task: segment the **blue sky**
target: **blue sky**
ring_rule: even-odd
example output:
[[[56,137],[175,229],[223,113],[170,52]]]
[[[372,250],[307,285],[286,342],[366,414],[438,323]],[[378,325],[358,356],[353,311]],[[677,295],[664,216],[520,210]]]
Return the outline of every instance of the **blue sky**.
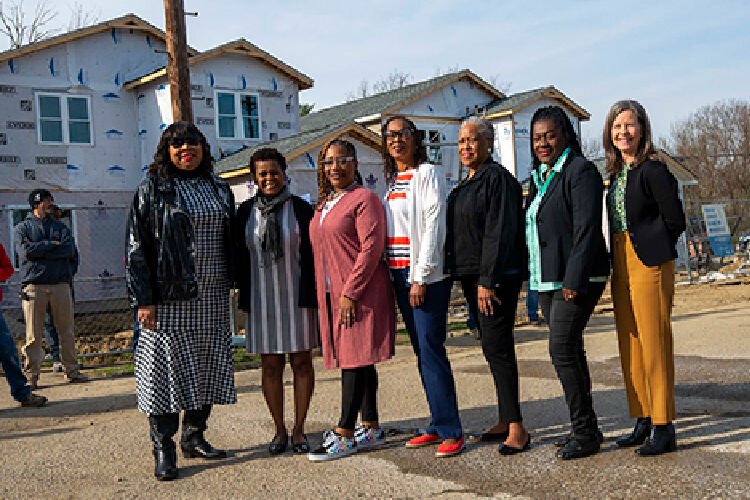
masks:
[[[485,78],[510,83],[510,93],[552,84],[593,114],[590,122],[584,125],[583,136],[599,137],[608,106],[620,98],[635,98],[649,110],[656,136],[668,136],[672,125],[704,105],[731,98],[750,99],[750,0],[679,1],[665,0],[605,2],[592,0],[490,1],[458,2],[454,0],[352,0],[346,1],[278,0],[270,2],[185,0],[186,11],[199,11],[199,17],[188,17],[188,43],[201,51],[242,36],[315,79],[314,88],[301,94],[301,102],[314,102],[318,109],[342,102],[364,80],[374,82],[396,69],[421,81],[449,68],[468,68]],[[97,13],[100,20],[116,17],[130,11],[163,29],[164,19],[163,3],[155,0],[130,0],[126,3],[79,0],[79,4]],[[59,24],[66,24],[70,2],[51,1],[60,11]]]

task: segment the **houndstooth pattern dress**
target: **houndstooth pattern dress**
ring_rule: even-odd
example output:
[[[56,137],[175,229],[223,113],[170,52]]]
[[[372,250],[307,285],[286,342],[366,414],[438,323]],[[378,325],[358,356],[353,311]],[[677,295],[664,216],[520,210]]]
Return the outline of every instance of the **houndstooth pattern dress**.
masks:
[[[229,316],[229,285],[223,233],[227,214],[209,179],[197,178],[174,178],[175,186],[192,221],[195,241],[195,263],[199,296],[195,299],[157,305],[157,326],[155,330],[141,329],[135,360],[137,398],[139,410],[150,415],[178,412],[182,409],[196,409],[209,404],[230,404],[236,402]]]

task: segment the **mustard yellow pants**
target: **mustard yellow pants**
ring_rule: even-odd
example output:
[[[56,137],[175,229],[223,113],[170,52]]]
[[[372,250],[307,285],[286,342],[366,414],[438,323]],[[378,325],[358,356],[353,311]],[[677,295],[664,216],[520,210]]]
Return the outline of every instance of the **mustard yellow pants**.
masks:
[[[669,261],[658,266],[647,266],[638,258],[627,232],[613,234],[612,249],[613,256],[612,295],[621,362],[630,413],[631,417],[651,417],[653,425],[662,425],[672,422],[675,418],[673,339],[671,325],[671,316],[674,292],[674,261]]]

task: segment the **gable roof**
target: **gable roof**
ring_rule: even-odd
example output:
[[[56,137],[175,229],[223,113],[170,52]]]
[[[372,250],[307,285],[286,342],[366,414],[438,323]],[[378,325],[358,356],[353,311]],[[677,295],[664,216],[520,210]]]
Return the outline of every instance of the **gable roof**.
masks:
[[[698,183],[697,177],[683,162],[683,158],[673,156],[663,149],[657,149],[656,153],[659,160],[667,165],[669,170],[681,184],[690,185],[694,185]],[[605,181],[610,177],[606,172],[606,158],[601,157],[591,160],[596,166]]]
[[[276,149],[290,162],[297,157],[311,149],[322,146],[330,140],[343,135],[349,135],[369,145],[379,151],[381,144],[381,139],[379,135],[357,123],[346,123],[348,124],[333,125],[316,130],[306,131],[284,138],[273,141],[269,141],[245,148],[218,161],[215,165],[215,171],[221,176],[226,178],[249,174],[250,170],[248,166],[253,153],[263,147],[272,147]]]
[[[20,57],[42,50],[112,29],[119,28],[138,30],[143,31],[166,42],[166,34],[161,30],[134,14],[130,13],[120,17],[108,20],[38,41],[34,43],[25,45],[18,48],[5,51],[0,53],[0,62]],[[188,52],[190,56],[199,53],[193,48],[188,45]]]
[[[244,39],[240,38],[218,46],[206,51],[192,55],[188,60],[189,67],[190,66],[199,62],[220,56],[226,54],[237,54],[260,60],[275,68],[293,80],[298,83],[300,90],[310,89],[313,85],[313,79],[280,60],[269,53],[261,49],[255,45]],[[148,74],[125,83],[123,87],[127,89],[133,89],[152,81],[166,76],[166,65]]]
[[[505,98],[504,94],[466,68],[459,72],[443,75],[399,88],[341,104],[312,113],[302,118],[301,123],[302,130],[315,130],[333,124],[352,122],[357,119],[377,115],[384,115],[395,112],[399,108],[410,104],[427,95],[462,79],[468,79],[486,91],[497,99]]]
[[[489,119],[506,115],[525,107],[542,98],[550,98],[559,100],[569,107],[580,120],[590,120],[590,114],[583,108],[563,94],[553,86],[547,86],[513,94],[494,101],[487,106],[485,117]]]

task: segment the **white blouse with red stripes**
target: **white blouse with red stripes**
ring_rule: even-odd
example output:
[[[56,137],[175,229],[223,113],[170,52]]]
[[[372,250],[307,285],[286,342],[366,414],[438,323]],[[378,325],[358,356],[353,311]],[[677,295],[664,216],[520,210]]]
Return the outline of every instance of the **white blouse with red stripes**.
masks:
[[[387,236],[386,253],[388,266],[392,269],[404,269],[410,267],[410,240],[409,235],[410,231],[409,212],[410,198],[412,194],[412,180],[415,169],[411,169],[399,173],[386,194],[384,203],[387,222]]]

